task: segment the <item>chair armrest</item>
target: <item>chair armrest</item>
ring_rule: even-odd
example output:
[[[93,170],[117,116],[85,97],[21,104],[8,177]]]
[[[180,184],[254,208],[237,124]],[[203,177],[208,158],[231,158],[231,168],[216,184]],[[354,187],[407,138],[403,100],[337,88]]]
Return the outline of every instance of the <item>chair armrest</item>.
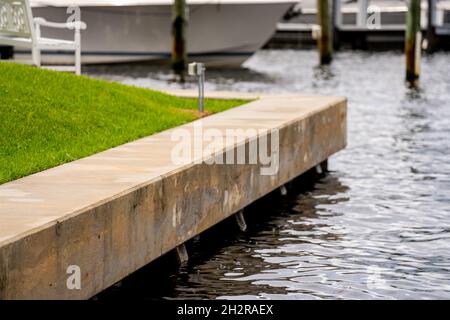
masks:
[[[41,26],[56,28],[63,28],[72,29],[85,30],[87,26],[84,22],[80,21],[71,22],[63,23],[50,22],[45,20],[44,18],[38,17],[33,19],[34,23],[35,23]]]

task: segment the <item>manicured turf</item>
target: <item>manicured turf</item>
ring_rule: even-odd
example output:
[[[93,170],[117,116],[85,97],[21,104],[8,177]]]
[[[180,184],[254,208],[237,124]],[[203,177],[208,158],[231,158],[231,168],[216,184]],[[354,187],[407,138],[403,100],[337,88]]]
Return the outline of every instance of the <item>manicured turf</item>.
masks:
[[[33,67],[4,62],[0,62],[0,184],[49,168],[93,154],[104,150],[193,120],[199,117],[196,100],[176,97],[154,91],[93,79],[87,77],[39,69]],[[206,111],[214,113],[245,103],[243,100],[205,100]]]

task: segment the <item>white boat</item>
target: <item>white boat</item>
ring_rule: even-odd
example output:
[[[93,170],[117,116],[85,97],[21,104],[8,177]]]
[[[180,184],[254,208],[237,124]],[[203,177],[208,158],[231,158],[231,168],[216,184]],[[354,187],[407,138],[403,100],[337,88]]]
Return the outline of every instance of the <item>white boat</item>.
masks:
[[[87,23],[87,29],[82,32],[82,62],[86,64],[157,60],[166,60],[170,57],[171,47],[171,13],[173,0],[30,0],[34,17],[42,17],[50,21],[65,22],[71,16],[67,12],[68,6],[79,6],[82,20]],[[204,62],[210,66],[238,66],[266,43],[275,31],[277,23],[290,7],[298,1],[292,0],[187,0],[189,19],[187,33],[187,47],[189,59]],[[55,64],[73,63],[73,54],[67,54],[63,52],[43,53],[43,62]],[[42,29],[42,36],[66,39],[74,36],[72,31],[54,29],[50,30]],[[21,51],[16,51],[16,56],[20,55]]]

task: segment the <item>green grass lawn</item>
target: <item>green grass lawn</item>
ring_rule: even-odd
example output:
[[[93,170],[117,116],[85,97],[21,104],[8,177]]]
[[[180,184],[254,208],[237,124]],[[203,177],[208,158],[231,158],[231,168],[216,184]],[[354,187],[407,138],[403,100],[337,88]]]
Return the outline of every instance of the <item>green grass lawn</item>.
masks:
[[[93,79],[87,77],[39,69],[34,67],[4,62],[0,62],[0,184],[108,149],[125,143],[193,120],[199,117],[196,99],[179,98],[155,91]],[[247,102],[242,100],[207,100],[205,102],[206,112],[219,112]]]

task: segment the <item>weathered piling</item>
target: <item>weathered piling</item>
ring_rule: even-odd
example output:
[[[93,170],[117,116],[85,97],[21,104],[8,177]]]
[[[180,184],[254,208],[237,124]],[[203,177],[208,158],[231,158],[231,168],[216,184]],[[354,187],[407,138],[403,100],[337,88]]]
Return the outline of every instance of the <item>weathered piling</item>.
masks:
[[[421,44],[420,14],[421,7],[420,9],[421,0],[410,0],[407,14],[405,42],[406,68],[406,79],[407,83],[413,86],[417,86],[420,74],[420,66]]]
[[[186,69],[187,59],[186,40],[187,16],[186,11],[187,9],[185,0],[174,0],[172,8],[172,68],[175,74],[179,77],[180,81],[184,82]]]
[[[320,59],[320,64],[327,64],[331,63],[332,59],[333,45],[332,28],[331,23],[332,19],[330,13],[330,4],[328,0],[317,0],[317,19],[320,26],[320,34],[317,41]]]
[[[427,53],[432,53],[436,51],[437,45],[437,39],[435,26],[436,16],[436,0],[428,0],[427,3],[428,3],[427,18],[427,31],[426,35],[427,39]]]

